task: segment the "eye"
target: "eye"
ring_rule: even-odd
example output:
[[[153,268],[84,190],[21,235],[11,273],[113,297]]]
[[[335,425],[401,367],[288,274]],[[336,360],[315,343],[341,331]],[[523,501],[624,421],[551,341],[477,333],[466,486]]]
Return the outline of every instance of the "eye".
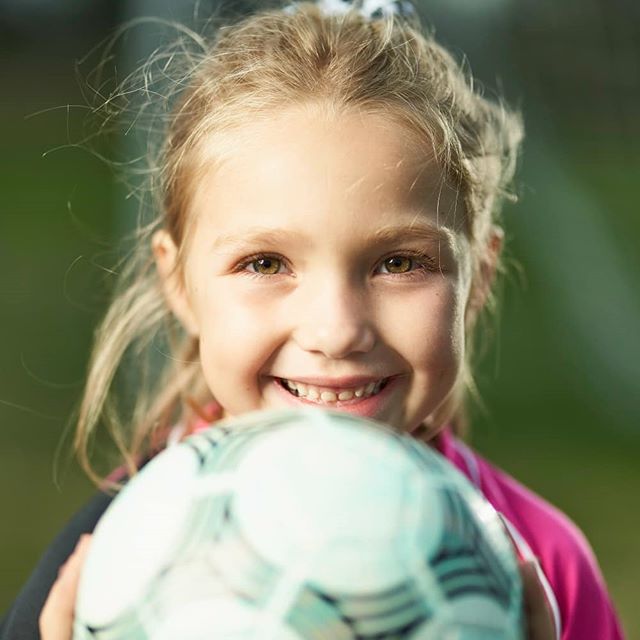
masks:
[[[274,275],[280,272],[282,266],[282,262],[279,258],[266,256],[253,259],[247,266],[249,266],[253,272],[263,275]]]
[[[401,274],[406,273],[415,268],[415,261],[411,257],[403,255],[397,255],[386,258],[382,263],[381,267],[386,273],[395,274]]]
[[[425,276],[441,268],[436,261],[432,257],[420,251],[405,250],[401,253],[389,255],[381,260],[376,268],[375,273],[386,275],[393,275],[411,277],[417,278]]]

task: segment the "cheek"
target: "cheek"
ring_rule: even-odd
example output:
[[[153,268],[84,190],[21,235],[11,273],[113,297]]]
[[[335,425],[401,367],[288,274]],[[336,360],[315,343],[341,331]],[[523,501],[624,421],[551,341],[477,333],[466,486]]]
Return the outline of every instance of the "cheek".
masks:
[[[280,328],[276,321],[276,314],[271,306],[261,303],[260,299],[246,291],[214,284],[199,296],[196,311],[200,328],[200,352],[203,370],[208,381],[214,376],[220,378],[221,372],[224,377],[234,380],[234,384],[250,385],[256,374],[270,357],[280,338]]]
[[[398,321],[393,333],[397,348],[411,364],[417,372],[423,371],[431,378],[454,377],[464,354],[464,338],[463,305],[454,284],[443,280],[443,285],[435,289],[419,292],[409,301],[405,301],[404,307],[410,311],[397,317]]]

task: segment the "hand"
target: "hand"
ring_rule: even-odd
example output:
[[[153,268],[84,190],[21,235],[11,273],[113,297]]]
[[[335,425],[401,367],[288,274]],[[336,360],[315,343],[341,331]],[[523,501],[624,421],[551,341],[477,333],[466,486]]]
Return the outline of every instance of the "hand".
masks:
[[[77,591],[80,574],[92,536],[84,533],[80,538],[73,552],[59,571],[58,577],[52,587],[41,613],[39,620],[40,633],[42,640],[72,640],[74,611]]]
[[[528,631],[527,636],[528,640],[556,640],[554,620],[544,590],[537,573],[536,562],[531,560],[521,562],[519,568],[523,584],[524,609]]]

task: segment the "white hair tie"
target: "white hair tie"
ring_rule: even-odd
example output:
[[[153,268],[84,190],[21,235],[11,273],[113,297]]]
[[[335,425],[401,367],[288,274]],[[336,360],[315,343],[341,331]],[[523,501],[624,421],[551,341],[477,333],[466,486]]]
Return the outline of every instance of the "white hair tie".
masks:
[[[326,15],[335,16],[340,16],[354,10],[367,19],[372,20],[380,19],[387,16],[396,15],[411,19],[417,15],[416,9],[409,0],[317,0],[316,4]],[[286,13],[294,13],[297,9],[298,2],[294,2],[283,8]]]

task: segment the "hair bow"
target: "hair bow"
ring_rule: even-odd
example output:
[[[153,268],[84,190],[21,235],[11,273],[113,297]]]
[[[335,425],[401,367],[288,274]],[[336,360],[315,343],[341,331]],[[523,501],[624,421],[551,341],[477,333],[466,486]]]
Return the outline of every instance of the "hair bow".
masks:
[[[364,17],[371,20],[379,19],[391,15],[398,15],[407,18],[415,17],[417,13],[415,8],[409,0],[317,0],[316,4],[326,15],[337,16],[343,15],[350,11],[355,10]],[[288,13],[294,13],[298,3],[294,2],[283,9]]]

